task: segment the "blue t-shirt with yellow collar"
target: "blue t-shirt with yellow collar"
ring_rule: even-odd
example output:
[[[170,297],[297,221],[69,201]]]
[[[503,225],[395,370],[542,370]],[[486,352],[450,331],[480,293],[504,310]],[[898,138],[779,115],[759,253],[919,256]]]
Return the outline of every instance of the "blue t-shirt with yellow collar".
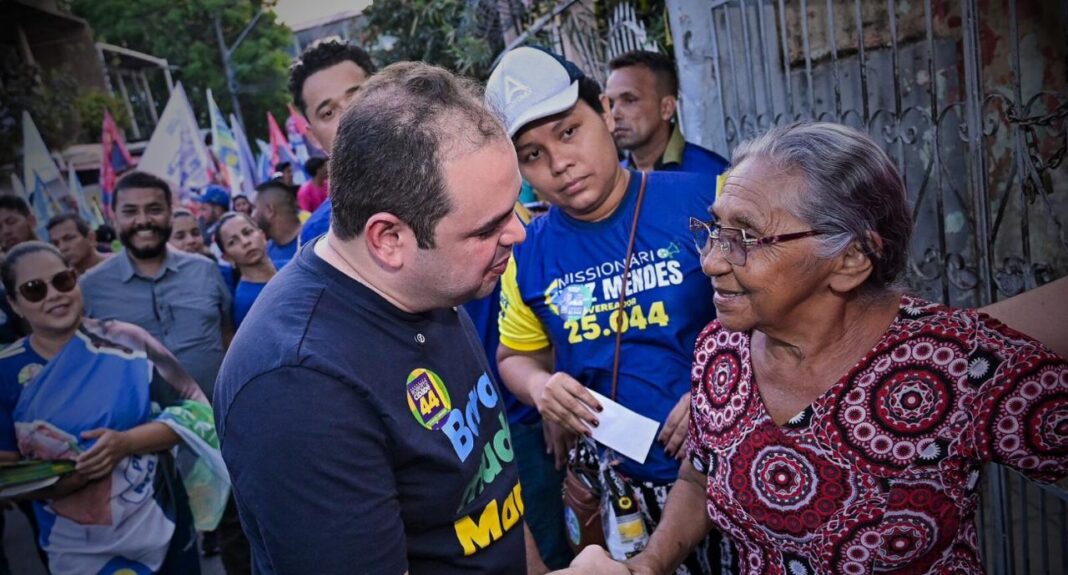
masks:
[[[525,243],[515,246],[514,256],[502,280],[500,327],[501,343],[518,351],[535,351],[553,346],[557,370],[570,374],[586,386],[610,398],[615,339],[614,324],[621,323],[623,330],[617,402],[662,424],[682,397],[689,394],[694,344],[699,331],[715,317],[711,284],[704,274],[688,228],[689,216],[705,219],[715,195],[716,177],[703,174],[652,172],[649,176],[639,222],[621,322],[613,321],[618,306],[628,243],[642,175],[631,171],[629,187],[621,204],[611,216],[599,222],[583,222],[569,217],[556,207],[530,225]],[[644,464],[624,458],[620,470],[632,478],[661,484],[676,480],[679,464],[655,441]]]

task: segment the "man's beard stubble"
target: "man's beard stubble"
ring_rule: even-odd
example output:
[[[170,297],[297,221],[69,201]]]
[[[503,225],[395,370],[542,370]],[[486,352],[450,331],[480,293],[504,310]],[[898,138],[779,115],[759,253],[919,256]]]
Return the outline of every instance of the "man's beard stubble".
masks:
[[[156,226],[152,224],[145,224],[120,233],[119,238],[121,243],[128,252],[136,259],[149,259],[157,257],[163,254],[166,249],[167,243],[172,233],[172,229],[170,225],[163,227]],[[143,230],[150,230],[155,231],[159,239],[156,245],[141,248],[135,247],[132,243],[132,237],[138,232]]]

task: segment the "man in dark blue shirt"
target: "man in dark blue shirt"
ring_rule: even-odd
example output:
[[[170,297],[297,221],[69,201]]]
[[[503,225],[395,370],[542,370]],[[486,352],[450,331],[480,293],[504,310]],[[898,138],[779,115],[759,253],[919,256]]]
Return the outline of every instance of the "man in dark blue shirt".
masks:
[[[460,303],[491,293],[525,231],[512,209],[521,185],[514,149],[503,127],[481,101],[472,85],[441,69],[418,63],[399,63],[368,81],[343,117],[333,146],[332,189],[334,212],[331,231],[302,248],[295,259],[268,284],[234,340],[220,376],[214,402],[220,438],[243,525],[252,543],[255,573],[434,573],[525,573],[523,500],[503,402],[477,337]]]

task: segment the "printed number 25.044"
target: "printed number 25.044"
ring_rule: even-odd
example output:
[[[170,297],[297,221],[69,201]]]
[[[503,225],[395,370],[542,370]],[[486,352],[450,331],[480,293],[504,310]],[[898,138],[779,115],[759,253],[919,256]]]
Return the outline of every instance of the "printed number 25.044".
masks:
[[[631,328],[643,330],[651,325],[664,327],[669,324],[670,319],[665,310],[663,301],[657,301],[649,305],[647,315],[640,304],[632,306],[629,311],[614,310],[609,314],[607,327],[603,327],[598,323],[596,314],[585,315],[579,320],[570,320],[564,323],[564,327],[569,330],[568,342],[574,344],[594,340],[600,337],[618,332],[625,332]]]

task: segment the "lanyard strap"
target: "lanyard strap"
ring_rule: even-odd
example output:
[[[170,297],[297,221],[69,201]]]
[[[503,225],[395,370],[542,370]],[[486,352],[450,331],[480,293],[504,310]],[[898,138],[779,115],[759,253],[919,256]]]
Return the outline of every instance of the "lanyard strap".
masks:
[[[616,321],[614,327],[616,334],[612,373],[612,389],[611,398],[614,402],[617,396],[620,358],[623,323],[624,305],[627,295],[627,286],[630,274],[637,229],[647,182],[647,176],[646,172],[641,172],[641,182],[636,204],[627,247],[624,272],[616,316]]]

